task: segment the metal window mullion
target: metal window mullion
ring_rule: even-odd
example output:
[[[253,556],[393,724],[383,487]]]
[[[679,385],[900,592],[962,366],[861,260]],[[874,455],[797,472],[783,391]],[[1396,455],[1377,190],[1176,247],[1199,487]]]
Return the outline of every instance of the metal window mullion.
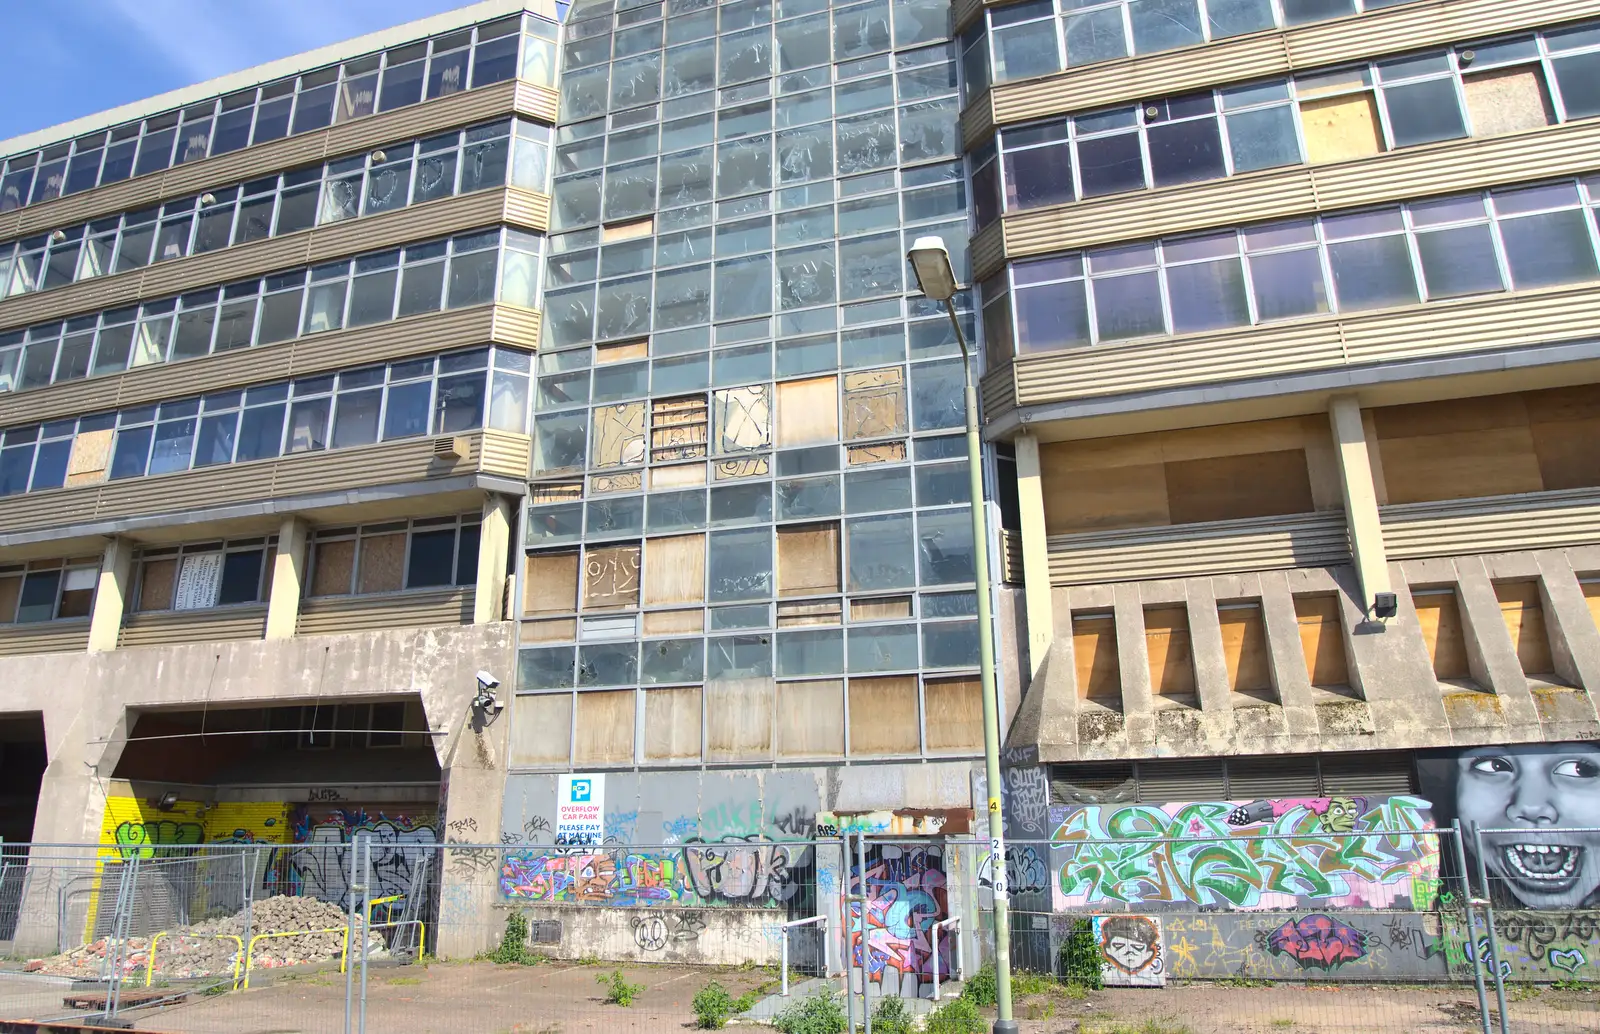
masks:
[[[1323,273],[1325,290],[1329,313],[1338,313],[1342,311],[1336,282],[1333,273],[1331,261],[1331,254],[1325,234],[1321,217],[1317,216],[1312,218],[1312,227]]]
[[[1242,231],[1235,229],[1235,256],[1240,263],[1243,285],[1247,307],[1248,326],[1260,325],[1259,311],[1256,302],[1253,276],[1244,245],[1244,237]]]
[[[1400,208],[1402,217],[1402,234],[1404,238],[1419,298],[1424,303],[1430,301],[1429,292],[1420,254],[1420,247],[1412,220],[1409,206],[1402,204]]]

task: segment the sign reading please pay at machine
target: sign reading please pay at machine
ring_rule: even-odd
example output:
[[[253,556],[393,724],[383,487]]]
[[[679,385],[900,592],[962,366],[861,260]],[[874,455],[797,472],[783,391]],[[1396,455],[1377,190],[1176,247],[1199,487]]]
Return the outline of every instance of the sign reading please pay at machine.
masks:
[[[604,791],[605,774],[574,774],[559,775],[556,827],[555,831],[558,844],[579,845],[600,843],[603,837]]]

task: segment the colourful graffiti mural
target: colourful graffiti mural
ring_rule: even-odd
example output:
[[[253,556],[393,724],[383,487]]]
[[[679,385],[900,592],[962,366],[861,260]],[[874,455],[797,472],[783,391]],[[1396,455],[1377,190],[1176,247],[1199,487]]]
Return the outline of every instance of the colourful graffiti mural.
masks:
[[[1381,798],[1346,797],[1229,802],[1225,801],[1052,808],[1052,867],[1057,875],[1054,906],[1057,910],[1110,905],[1152,906],[1166,903],[1253,909],[1290,908],[1308,901],[1351,907],[1390,907],[1402,900],[1425,909],[1438,887],[1439,839],[1425,834],[1433,827],[1429,802],[1413,796]]]
[[[940,846],[881,846],[871,847],[866,870],[865,946],[861,933],[862,905],[859,901],[849,904],[851,952],[857,966],[864,966],[869,979],[880,985],[884,993],[919,998],[924,992],[932,994],[932,933],[934,925],[949,916],[943,850]],[[951,938],[942,938],[940,944],[940,972],[951,973]],[[851,893],[861,894],[861,871],[859,865],[851,865]]]
[[[630,905],[739,905],[773,908],[790,899],[808,877],[795,871],[810,865],[810,847],[772,843],[756,837],[729,836],[713,842],[694,839],[680,848],[651,851],[536,848],[509,852],[501,864],[500,889],[505,897],[550,903]]]
[[[164,809],[147,800],[121,795],[108,797],[101,828],[102,857],[129,859],[136,854],[145,860],[204,843],[285,843],[290,840],[289,805],[282,802],[223,802],[209,805],[196,801],[180,800]]]
[[[1093,936],[1100,953],[1100,976],[1105,986],[1166,986],[1165,960],[1163,956],[1160,918],[1152,916],[1116,915],[1092,917]]]

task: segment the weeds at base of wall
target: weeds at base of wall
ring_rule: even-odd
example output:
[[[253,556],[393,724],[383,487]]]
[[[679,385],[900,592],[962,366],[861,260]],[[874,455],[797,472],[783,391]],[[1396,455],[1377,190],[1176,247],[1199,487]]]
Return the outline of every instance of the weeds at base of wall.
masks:
[[[635,998],[644,990],[644,985],[629,983],[620,969],[615,969],[608,975],[603,974],[596,977],[596,983],[606,987],[605,1002],[625,1007],[631,1007]]]
[[[1193,1029],[1169,1017],[1162,1018],[1147,1018],[1136,1023],[1123,1023],[1115,1022],[1105,1025],[1093,1024],[1086,1020],[1080,1024],[1079,1034],[1194,1034]]]
[[[975,1003],[964,997],[958,997],[935,1009],[928,1015],[923,1034],[985,1034],[986,1024]]]
[[[985,962],[980,968],[966,983],[962,990],[960,998],[980,1007],[992,1007],[996,1004],[998,991],[996,974],[992,963]]]
[[[700,1029],[722,1029],[730,1018],[748,1011],[759,1001],[767,985],[748,991],[734,999],[721,984],[713,980],[695,994],[691,1004],[697,1018],[696,1026]]]
[[[1078,920],[1058,951],[1058,968],[1063,980],[1094,990],[1102,989],[1100,953],[1091,922],[1087,920]]]
[[[905,1000],[897,995],[880,998],[872,1014],[872,1027],[875,1034],[912,1034],[915,1029],[915,1019]]]
[[[482,957],[488,961],[503,965],[532,965],[544,960],[542,955],[529,951],[526,945],[529,929],[528,918],[520,912],[514,911],[507,913],[504,933],[500,945]]]
[[[847,1028],[847,1022],[837,994],[832,989],[791,1004],[775,1018],[773,1025],[781,1034],[844,1034]]]

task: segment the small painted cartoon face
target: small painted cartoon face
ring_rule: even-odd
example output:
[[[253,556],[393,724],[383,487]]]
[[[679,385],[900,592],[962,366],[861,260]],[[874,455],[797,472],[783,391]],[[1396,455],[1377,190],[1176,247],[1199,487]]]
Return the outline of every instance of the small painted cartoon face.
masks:
[[[1600,834],[1591,831],[1600,827],[1600,746],[1589,744],[1532,744],[1468,749],[1458,759],[1457,811],[1469,837],[1478,830],[1500,829],[1516,831],[1483,834],[1483,862],[1492,883],[1504,888],[1525,906],[1533,908],[1569,909],[1579,907],[1600,888]]]
[[[1357,806],[1355,801],[1348,797],[1331,797],[1321,823],[1326,831],[1337,833],[1348,833],[1352,831],[1357,817]]]
[[[1130,973],[1138,972],[1148,965],[1155,955],[1154,947],[1150,942],[1129,937],[1115,935],[1107,939],[1103,947],[1104,952],[1121,968]]]

